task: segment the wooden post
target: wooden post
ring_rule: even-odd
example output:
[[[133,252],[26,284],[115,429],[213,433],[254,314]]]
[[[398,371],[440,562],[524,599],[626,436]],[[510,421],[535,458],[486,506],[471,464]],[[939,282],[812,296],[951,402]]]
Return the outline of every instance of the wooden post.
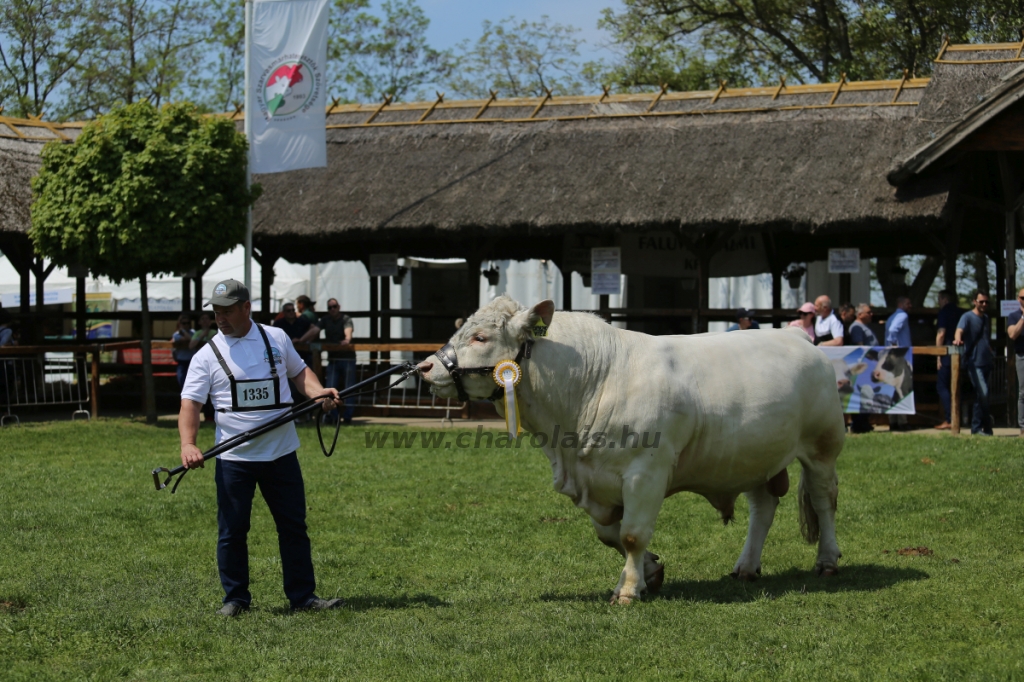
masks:
[[[782,282],[783,278],[781,268],[776,267],[772,273],[772,308],[779,311],[782,307]],[[779,317],[773,317],[772,324],[773,328],[778,328],[784,324]]]
[[[571,270],[567,272],[563,270],[562,275],[563,304],[562,309],[565,311],[572,311],[572,276],[573,272]]]
[[[961,418],[960,389],[960,348],[952,345],[949,349],[954,352],[951,356],[951,431],[953,435],[959,435],[960,431]]]
[[[700,312],[709,308],[709,278],[711,254],[706,252],[698,253],[698,309],[694,314],[694,322],[695,326],[694,333],[702,333],[707,331],[707,319],[701,316]]]
[[[944,270],[945,288],[956,297],[957,285],[956,267],[960,238],[960,234],[963,215],[963,209],[956,209],[954,215],[953,220],[947,229],[946,236]],[[953,302],[957,302],[955,298]]]
[[[848,273],[842,273],[839,277],[839,285],[840,297],[839,305],[846,303],[854,303],[851,299],[852,295],[852,276]]]
[[[192,304],[190,278],[187,274],[182,276],[181,280],[182,284],[182,313],[191,312]]]
[[[85,343],[87,334],[86,325],[86,316],[87,312],[86,297],[86,278],[79,273],[76,277],[76,341],[79,343]],[[38,304],[37,310],[41,309]]]
[[[391,305],[390,296],[391,280],[390,276],[380,277],[380,296],[381,318],[381,340],[385,343],[390,342],[391,338],[391,320],[390,311]],[[382,358],[388,365],[391,358],[390,350],[383,353]]]
[[[264,322],[269,324],[272,319],[271,304],[271,287],[274,281],[274,268],[277,258],[268,256],[265,252],[259,261],[261,268],[261,316]]]
[[[100,347],[96,346],[92,352],[91,372],[90,381],[90,390],[91,418],[95,420],[98,416],[98,402],[99,380]]]
[[[611,318],[609,313],[607,312],[609,308],[609,295],[603,294],[599,296],[599,310],[601,314],[601,317],[610,322]]]
[[[1018,183],[1005,151],[998,151],[997,158],[1001,176],[1005,221],[1004,249],[1002,261],[1005,278],[1001,282],[1004,286],[1006,300],[1016,300],[1017,295],[1016,250],[1015,244],[1016,230],[1016,205],[1018,190]],[[1011,427],[1017,423],[1017,412],[1016,369],[1014,343],[1008,336],[1005,325],[999,324],[997,328],[1005,342],[1006,381],[1007,401],[1006,405],[1007,425]]]

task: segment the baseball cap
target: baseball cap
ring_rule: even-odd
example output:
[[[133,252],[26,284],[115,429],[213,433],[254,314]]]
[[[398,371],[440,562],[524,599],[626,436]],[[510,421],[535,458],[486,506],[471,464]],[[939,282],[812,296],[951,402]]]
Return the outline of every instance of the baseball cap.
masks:
[[[801,313],[812,313],[816,312],[813,304],[809,302],[804,302],[806,303],[802,304],[798,310]]]
[[[746,318],[753,318],[754,314],[753,311],[746,309],[742,308],[737,311],[736,317],[737,319]]]
[[[209,301],[208,305],[231,306],[237,303],[250,300],[249,292],[242,282],[232,279],[221,281],[213,288],[213,294]]]

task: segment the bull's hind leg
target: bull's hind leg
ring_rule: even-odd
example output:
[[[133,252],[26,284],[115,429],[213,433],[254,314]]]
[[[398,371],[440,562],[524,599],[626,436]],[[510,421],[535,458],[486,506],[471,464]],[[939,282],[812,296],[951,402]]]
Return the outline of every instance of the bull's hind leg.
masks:
[[[743,550],[731,574],[735,578],[746,581],[755,581],[761,573],[761,555],[767,535],[773,523],[776,510],[779,503],[779,497],[769,491],[769,485],[765,484],[745,493],[749,506],[750,513],[748,533]]]
[[[644,558],[644,577],[648,592],[655,593],[661,588],[664,578],[664,566],[659,562],[660,556],[646,550]],[[620,540],[621,524],[617,522],[610,525],[601,525],[592,518],[591,520],[597,534],[602,543],[616,550],[621,556],[626,557],[626,551]],[[623,570],[617,589],[621,588],[622,582],[626,573]]]
[[[818,552],[815,569],[819,575],[831,576],[838,573],[838,560],[842,556],[836,538],[835,522],[838,492],[838,482],[834,458],[823,460],[800,457],[803,468],[798,492],[799,502],[799,517],[802,534],[809,543],[818,542]]]

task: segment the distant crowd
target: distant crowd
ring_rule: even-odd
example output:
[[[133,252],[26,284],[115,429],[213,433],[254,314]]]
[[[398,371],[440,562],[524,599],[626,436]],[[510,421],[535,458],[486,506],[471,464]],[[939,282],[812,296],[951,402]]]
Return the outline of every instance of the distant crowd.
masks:
[[[938,294],[939,311],[936,328],[935,346],[955,345],[962,348],[961,368],[966,372],[974,390],[975,400],[972,418],[972,434],[993,435],[990,411],[990,380],[995,358],[990,344],[991,322],[988,314],[990,299],[986,291],[978,291],[972,300],[972,310],[964,311],[957,306],[955,296],[945,289]],[[798,318],[789,324],[804,331],[815,345],[830,346],[845,345],[911,347],[912,343],[908,312],[912,306],[909,297],[901,296],[896,299],[896,311],[885,321],[884,329],[874,327],[872,307],[866,303],[856,304],[844,303],[834,310],[830,297],[823,295],[816,298],[814,303],[806,302],[797,309]],[[1014,343],[1019,387],[1018,412],[1020,435],[1024,437],[1024,288],[1018,294],[1019,309],[1008,317],[1008,335]],[[934,428],[941,430],[951,429],[951,360],[949,356],[938,356],[937,361],[937,390],[940,399],[943,421]],[[733,331],[759,328],[752,311],[742,308],[737,313],[737,322],[726,331]],[[856,433],[873,430],[866,415],[852,415],[851,430]],[[890,417],[890,429],[897,430],[906,428],[905,416]],[[880,343],[877,331],[883,336]]]

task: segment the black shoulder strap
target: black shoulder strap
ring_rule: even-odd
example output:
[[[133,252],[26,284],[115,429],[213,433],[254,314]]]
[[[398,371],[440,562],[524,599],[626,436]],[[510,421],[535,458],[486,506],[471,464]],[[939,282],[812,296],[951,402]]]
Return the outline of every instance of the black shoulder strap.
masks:
[[[230,381],[234,381],[233,375],[222,355],[215,341],[211,339],[209,346],[210,345],[219,363]]]
[[[272,349],[270,345],[268,337],[262,325],[254,322],[262,338],[265,345],[270,367],[270,371],[271,377],[276,379],[278,375]]]

